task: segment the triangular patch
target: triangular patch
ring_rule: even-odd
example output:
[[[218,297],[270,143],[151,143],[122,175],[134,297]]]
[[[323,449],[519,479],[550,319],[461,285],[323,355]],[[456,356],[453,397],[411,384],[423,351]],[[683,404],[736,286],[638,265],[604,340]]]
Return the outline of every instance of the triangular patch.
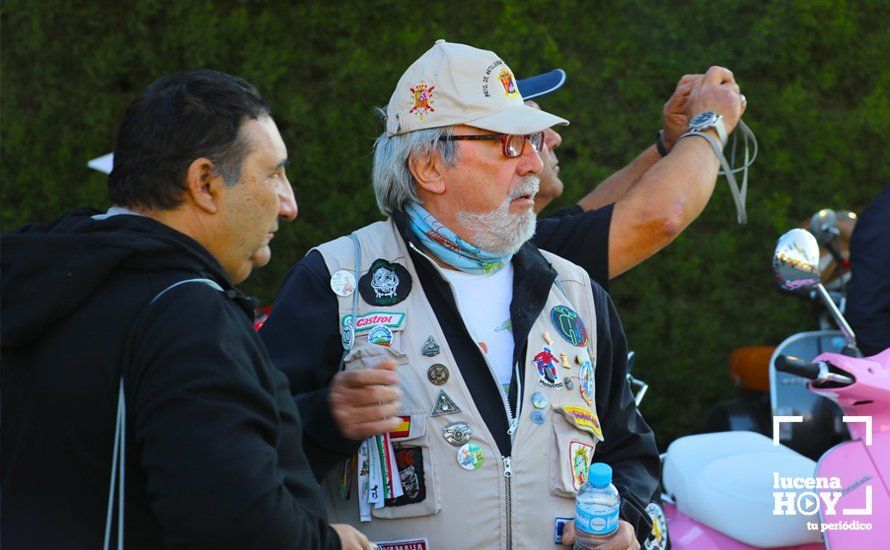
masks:
[[[460,408],[455,403],[444,390],[440,390],[433,408],[430,414],[432,417],[444,415],[458,413],[462,412]]]

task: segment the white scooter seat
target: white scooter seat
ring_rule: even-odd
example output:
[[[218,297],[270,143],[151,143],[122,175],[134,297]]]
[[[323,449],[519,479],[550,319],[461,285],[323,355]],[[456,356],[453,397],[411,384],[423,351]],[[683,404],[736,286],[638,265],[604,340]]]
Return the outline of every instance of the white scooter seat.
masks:
[[[818,516],[794,515],[774,515],[773,491],[786,491],[782,489],[774,489],[774,472],[781,477],[810,477],[815,475],[816,463],[784,446],[775,446],[770,438],[754,432],[720,432],[682,437],[674,441],[667,450],[663,470],[663,481],[666,491],[676,502],[678,509],[688,516],[736,540],[752,546],[767,548],[821,542],[820,532],[807,530],[807,522],[819,522]]]

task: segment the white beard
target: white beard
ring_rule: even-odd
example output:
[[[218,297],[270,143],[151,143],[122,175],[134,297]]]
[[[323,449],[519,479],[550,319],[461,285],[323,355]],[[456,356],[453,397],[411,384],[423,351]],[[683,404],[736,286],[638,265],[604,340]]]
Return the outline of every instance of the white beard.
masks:
[[[505,199],[503,203],[496,209],[488,213],[480,214],[463,211],[458,211],[455,216],[457,221],[466,228],[470,235],[469,242],[485,251],[498,255],[508,255],[516,253],[534,234],[536,226],[536,214],[533,208],[519,214],[512,214],[509,209],[511,201],[523,195],[531,195],[533,199],[539,189],[540,179],[536,176],[527,176],[520,183]]]

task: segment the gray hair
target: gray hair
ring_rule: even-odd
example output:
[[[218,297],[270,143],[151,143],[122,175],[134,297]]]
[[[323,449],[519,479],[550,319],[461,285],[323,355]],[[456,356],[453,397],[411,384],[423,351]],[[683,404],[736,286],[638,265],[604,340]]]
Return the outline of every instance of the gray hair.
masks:
[[[375,140],[372,173],[372,183],[378,207],[384,215],[391,216],[396,212],[404,212],[410,202],[421,202],[417,190],[417,184],[409,168],[409,160],[412,155],[431,155],[437,151],[447,166],[454,166],[457,158],[457,147],[453,141],[443,141],[439,138],[452,136],[452,126],[447,126],[410,132],[389,137],[385,131]],[[378,109],[378,113],[385,122],[386,117],[384,109]]]

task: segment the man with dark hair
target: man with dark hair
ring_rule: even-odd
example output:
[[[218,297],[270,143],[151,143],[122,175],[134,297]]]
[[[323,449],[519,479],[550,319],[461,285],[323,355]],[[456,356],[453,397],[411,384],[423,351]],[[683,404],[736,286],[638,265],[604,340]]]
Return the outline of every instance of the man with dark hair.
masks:
[[[267,105],[250,83],[215,71],[187,71],[154,81],[128,108],[119,131],[109,189],[114,206],[104,213],[81,207],[50,223],[28,225],[3,237],[2,286],[4,305],[2,331],[2,546],[12,548],[97,547],[113,535],[130,547],[368,548],[367,539],[348,525],[329,526],[322,498],[301,446],[302,427],[284,376],[274,368],[252,326],[253,301],[234,287],[271,258],[269,244],[281,220],[295,220],[298,209],[286,173],[287,151]]]
[[[585,268],[594,280],[607,289],[609,280],[636,266],[665,247],[701,214],[714,191],[718,171],[714,163],[692,164],[674,170],[659,161],[667,155],[678,138],[688,130],[687,105],[692,97],[697,101],[706,101],[728,91],[739,92],[732,73],[720,67],[711,67],[708,76],[719,74],[724,78],[725,88],[702,86],[707,76],[692,74],[682,77],[662,110],[663,128],[658,134],[657,143],[646,148],[630,163],[593,188],[575,204],[539,220],[534,241],[541,248],[557,254]],[[535,199],[535,210],[539,212],[563,193],[559,162],[555,151],[562,143],[562,137],[551,127],[545,130],[540,189]],[[540,108],[533,100],[559,89],[567,79],[563,70],[557,70],[517,81],[518,89],[529,106]],[[740,95],[742,113],[745,108],[744,96]]]

